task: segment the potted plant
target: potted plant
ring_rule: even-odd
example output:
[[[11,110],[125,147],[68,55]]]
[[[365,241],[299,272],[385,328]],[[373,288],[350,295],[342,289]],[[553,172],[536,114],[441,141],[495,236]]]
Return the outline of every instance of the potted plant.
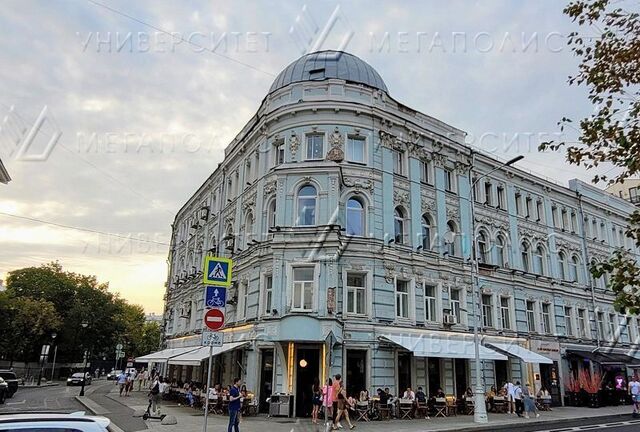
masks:
[[[598,372],[594,372],[592,375],[588,370],[582,370],[579,375],[579,384],[582,389],[587,393],[587,406],[593,408],[599,408],[601,405],[600,395],[600,391],[603,379],[602,375]]]
[[[565,405],[570,406],[578,406],[579,398],[578,396],[580,391],[580,384],[578,380],[572,375],[574,374],[570,374],[565,380]]]

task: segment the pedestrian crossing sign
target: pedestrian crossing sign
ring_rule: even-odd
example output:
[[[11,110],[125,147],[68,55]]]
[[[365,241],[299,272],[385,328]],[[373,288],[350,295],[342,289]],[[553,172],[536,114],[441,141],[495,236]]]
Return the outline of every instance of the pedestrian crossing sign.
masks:
[[[204,284],[223,286],[228,287],[231,285],[232,271],[232,259],[208,256],[206,256],[204,264],[204,278],[203,280]]]

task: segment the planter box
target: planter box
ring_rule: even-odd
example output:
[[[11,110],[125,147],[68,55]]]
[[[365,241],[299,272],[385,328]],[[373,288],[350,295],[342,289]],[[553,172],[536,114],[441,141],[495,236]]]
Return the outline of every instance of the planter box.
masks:
[[[575,392],[565,392],[565,405],[568,406],[578,406],[578,394]]]
[[[598,393],[589,393],[588,396],[588,407],[593,408],[599,408],[601,405],[601,401],[600,394]]]

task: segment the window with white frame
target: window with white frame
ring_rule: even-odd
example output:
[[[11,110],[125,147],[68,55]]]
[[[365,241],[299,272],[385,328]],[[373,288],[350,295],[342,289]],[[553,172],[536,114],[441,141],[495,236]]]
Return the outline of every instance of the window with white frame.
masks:
[[[521,247],[522,267],[523,271],[527,272],[531,272],[531,261],[530,257],[531,253],[529,243],[525,241],[526,242],[522,242]]]
[[[616,333],[618,325],[617,320],[617,315],[609,313],[609,337],[613,340],[617,340],[617,336]]]
[[[558,263],[559,267],[559,278],[563,280],[567,279],[566,278],[566,274],[567,262],[566,254],[563,252],[559,252],[559,259]]]
[[[495,248],[496,252],[497,266],[504,267],[506,262],[505,257],[505,252],[506,242],[504,237],[499,233],[496,237]]]
[[[347,293],[347,305],[346,310],[348,314],[359,315],[366,315],[366,274],[362,273],[356,273],[348,272],[346,276],[347,280],[347,285],[346,289]]]
[[[505,193],[504,187],[498,185],[497,190],[497,200],[496,204],[498,209],[506,210],[506,206]]]
[[[605,332],[604,313],[599,311],[596,315],[597,319],[598,332],[601,339],[606,339],[607,337],[606,333]]]
[[[546,254],[544,248],[539,244],[536,248],[534,255],[534,259],[535,272],[542,275],[546,275]]]
[[[570,281],[575,282],[579,281],[578,280],[578,258],[574,255],[569,262],[569,273]]]
[[[588,335],[588,327],[586,315],[587,313],[585,309],[580,308],[577,312],[578,324],[578,337],[581,338],[585,339],[589,338]]]
[[[572,317],[573,311],[572,307],[568,306],[565,306],[564,308],[565,328],[565,332],[566,336],[574,336],[574,333]]]
[[[446,168],[444,170],[444,181],[445,191],[455,193],[456,191],[456,187],[455,174],[453,170]]]
[[[455,316],[457,323],[461,323],[461,310],[462,290],[459,288],[450,288],[449,293],[450,304],[451,314]]]
[[[409,319],[409,289],[410,281],[404,280],[396,279],[395,295],[396,303],[396,317],[398,318]]]
[[[551,334],[552,331],[551,326],[551,305],[548,303],[541,303],[541,326],[542,326],[541,330],[543,334]]]
[[[566,209],[562,209],[561,214],[562,230],[568,230],[569,225],[568,214],[567,210]]]
[[[245,217],[244,236],[245,242],[245,246],[249,246],[252,240],[254,240],[254,220],[252,212],[248,212]]]
[[[599,236],[598,231],[598,225],[596,219],[593,219],[592,222],[592,233],[593,240],[596,240],[598,237]]]
[[[246,318],[247,314],[248,294],[248,282],[242,282],[239,286],[238,291],[237,318],[238,320],[242,320]]]
[[[431,161],[423,161],[421,164],[421,172],[420,170],[421,178],[421,182],[427,184],[433,184],[433,166]]]
[[[359,136],[349,136],[347,140],[346,153],[346,157],[348,162],[362,163],[362,164],[366,163],[365,157],[366,141],[365,137]]]
[[[298,225],[303,226],[316,225],[316,211],[317,191],[315,187],[311,185],[306,185],[301,187],[298,193]]]
[[[482,305],[482,311],[483,327],[493,327],[493,296],[490,294],[483,294],[481,299]]]
[[[365,213],[363,204],[359,198],[352,197],[347,200],[346,211],[346,231],[347,235],[356,236],[364,236],[365,230]]]
[[[431,218],[428,214],[424,214],[422,218],[421,233],[421,237],[423,251],[427,251],[431,250],[431,241],[432,229]]]
[[[324,158],[324,134],[318,133],[312,133],[306,135],[306,160],[320,160]]]
[[[262,311],[264,315],[269,315],[273,308],[273,275],[265,275],[264,280],[263,303]]]
[[[437,309],[437,293],[438,291],[437,286],[433,285],[426,284],[424,285],[425,307],[425,321],[430,322],[438,322]]]
[[[267,210],[267,224],[270,229],[275,227],[276,225],[276,200],[274,197],[269,203]]]
[[[394,149],[392,150],[393,162],[393,173],[399,175],[404,176],[406,175],[405,160],[405,155],[403,151]]]
[[[449,256],[456,256],[457,252],[457,235],[458,237],[457,228],[455,222],[451,220],[447,222],[447,229],[445,233],[444,239],[447,250]]]
[[[543,202],[540,200],[538,200],[536,204],[537,208],[537,220],[541,222],[545,222]]]
[[[302,266],[300,267],[294,267],[292,272],[293,276],[293,282],[292,311],[311,311],[313,308],[313,304],[315,289],[315,268],[308,266]]]
[[[405,214],[404,210],[400,207],[396,207],[394,213],[394,239],[396,244],[405,244]]]
[[[558,217],[558,210],[556,206],[552,206],[552,219],[553,225],[554,227],[559,228],[560,227]]]
[[[488,237],[484,231],[479,231],[477,240],[478,252],[478,263],[488,264],[491,262],[488,244]]]
[[[526,303],[526,313],[528,330],[531,334],[537,332],[537,329],[535,317],[535,302],[533,301],[527,300]]]
[[[284,163],[285,155],[285,144],[284,139],[279,139],[273,142],[273,154],[272,165],[275,167],[280,165]]]
[[[523,215],[523,211],[522,196],[518,191],[515,195],[516,214],[519,216],[521,216]]]
[[[500,297],[500,309],[501,327],[504,329],[511,329],[511,305],[510,307],[511,302],[509,297]]]
[[[533,211],[533,202],[531,197],[527,196],[525,202],[525,215],[527,218],[531,218]]]
[[[492,185],[490,182],[485,182],[484,184],[485,204],[489,206],[493,206],[493,202]]]
[[[576,213],[572,211],[571,214],[571,232],[573,233],[577,233],[578,231],[578,224],[577,217]]]

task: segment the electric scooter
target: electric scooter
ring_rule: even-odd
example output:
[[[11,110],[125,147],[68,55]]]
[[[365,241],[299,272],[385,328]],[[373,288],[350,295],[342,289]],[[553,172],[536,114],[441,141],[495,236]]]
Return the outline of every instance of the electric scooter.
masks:
[[[151,412],[152,401],[150,398],[149,403],[147,409],[142,416],[143,420],[153,419],[154,420],[158,420],[162,421],[166,416],[166,414],[160,414],[157,416],[152,415]]]

